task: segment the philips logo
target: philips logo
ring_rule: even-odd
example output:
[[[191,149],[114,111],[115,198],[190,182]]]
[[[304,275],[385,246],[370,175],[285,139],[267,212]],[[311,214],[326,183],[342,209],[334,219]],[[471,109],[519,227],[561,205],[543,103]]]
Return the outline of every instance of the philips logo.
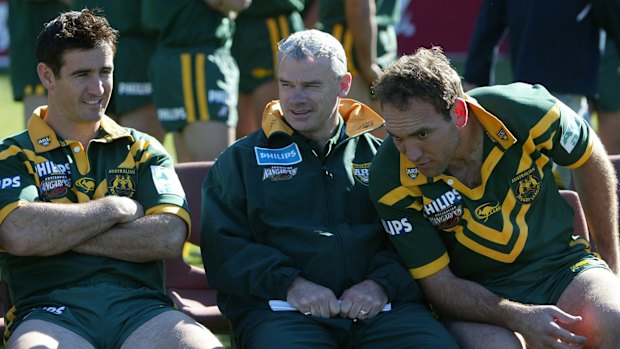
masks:
[[[21,185],[20,176],[16,176],[12,177],[0,178],[0,189],[12,188],[16,188],[20,186]]]
[[[412,232],[414,228],[407,218],[403,218],[399,220],[382,220],[382,223],[386,232],[390,235],[394,236],[395,235],[399,235]]]
[[[296,143],[293,143],[283,148],[275,149],[255,147],[255,153],[258,166],[259,165],[291,165],[296,164],[302,161],[300,152]]]
[[[430,203],[424,206],[425,215],[429,216],[443,211],[454,205],[462,200],[462,198],[458,192],[454,189],[445,193]]]
[[[40,178],[52,174],[70,174],[70,163],[61,164],[57,164],[52,161],[47,161],[35,164],[35,170]]]

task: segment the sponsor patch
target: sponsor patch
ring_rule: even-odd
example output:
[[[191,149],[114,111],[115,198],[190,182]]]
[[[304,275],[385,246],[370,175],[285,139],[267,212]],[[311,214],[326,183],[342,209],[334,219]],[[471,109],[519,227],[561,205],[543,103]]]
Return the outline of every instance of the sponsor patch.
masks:
[[[68,162],[63,164],[57,164],[52,161],[45,161],[40,163],[35,164],[34,168],[36,172],[39,177],[44,177],[48,175],[57,174],[71,174],[70,168],[70,164]]]
[[[365,186],[368,186],[369,179],[369,175],[371,163],[357,164],[353,164],[352,162],[352,168],[353,174],[356,180],[361,184]]]
[[[277,149],[254,147],[257,163],[259,165],[293,165],[298,163],[302,161],[300,152],[296,143],[293,143],[285,147]]]
[[[418,168],[416,167],[414,168],[408,168],[406,169],[408,177],[413,180],[416,179],[420,172]]]
[[[167,167],[159,166],[150,166],[153,182],[157,190],[158,194],[162,195],[165,194],[173,194],[185,198],[185,194],[182,186],[178,177],[176,173],[173,169]]]
[[[137,173],[136,169],[120,168],[114,169],[108,169],[106,177],[107,183],[108,192],[113,195],[119,196],[123,196],[131,198],[135,193],[137,189]]]
[[[262,180],[264,181],[268,179],[272,181],[279,181],[288,180],[295,176],[298,171],[298,167],[286,166],[273,166],[269,167],[265,167],[263,170],[263,175]]]
[[[511,187],[516,198],[521,202],[525,204],[529,204],[536,198],[540,191],[542,185],[539,178],[535,167],[532,167],[527,170],[519,174],[511,179]]]
[[[501,209],[500,203],[496,202],[488,202],[480,205],[476,208],[474,213],[475,213],[476,218],[485,222],[487,222],[489,217],[495,213],[499,212]]]
[[[49,201],[64,197],[70,189],[72,185],[72,182],[70,178],[67,174],[52,174],[40,178],[39,191],[41,196],[42,196]]]
[[[561,136],[560,141],[561,146],[565,149],[567,153],[571,153],[577,144],[579,139],[579,127],[577,119],[579,118],[576,112],[567,106],[560,102],[560,109],[562,124]]]
[[[13,177],[9,177],[1,178],[0,181],[0,189],[12,188],[16,188],[20,187],[21,183],[21,177],[19,176],[15,176]]]
[[[462,198],[458,190],[452,189],[424,206],[424,215],[434,227],[443,230],[451,228],[458,224],[463,214],[462,202]]]
[[[405,234],[413,232],[413,226],[405,216],[405,218],[392,220],[383,220],[382,218],[382,223],[385,230],[388,234],[393,236]]]

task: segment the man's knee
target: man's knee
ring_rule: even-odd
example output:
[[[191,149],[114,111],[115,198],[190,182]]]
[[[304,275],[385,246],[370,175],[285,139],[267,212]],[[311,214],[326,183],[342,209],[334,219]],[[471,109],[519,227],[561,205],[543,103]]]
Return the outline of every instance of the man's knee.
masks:
[[[494,325],[481,323],[463,322],[450,321],[445,324],[448,329],[456,339],[460,347],[464,349],[492,349],[496,348],[509,349],[525,349],[522,337],[506,328]]]

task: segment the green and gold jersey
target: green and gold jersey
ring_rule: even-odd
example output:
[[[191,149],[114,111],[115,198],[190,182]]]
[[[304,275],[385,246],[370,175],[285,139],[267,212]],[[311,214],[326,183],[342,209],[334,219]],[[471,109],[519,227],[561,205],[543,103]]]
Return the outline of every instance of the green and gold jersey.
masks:
[[[184,193],[174,169],[172,159],[158,141],[143,133],[122,127],[106,116],[102,119],[99,137],[91,141],[85,150],[80,142],[63,139],[54,132],[44,120],[48,108],[42,107],[35,111],[28,124],[28,130],[3,140],[0,144],[0,170],[2,174],[0,192],[0,223],[15,209],[32,202],[67,203],[84,203],[110,195],[125,196],[137,201],[142,205],[146,214],[168,213],[177,215],[189,224],[190,220]],[[29,296],[79,282],[95,276],[110,275],[156,290],[164,290],[163,262],[135,263],[99,256],[81,254],[71,251],[51,256],[15,256],[0,250],[0,266],[2,277],[9,285],[12,299],[16,304]]]
[[[339,23],[342,24],[346,23],[346,20],[344,8],[344,0],[320,0],[319,13],[319,17],[320,25],[324,28],[330,28],[335,24]],[[376,0],[376,20],[378,26],[396,25],[400,20],[400,0]]]
[[[262,17],[266,18],[271,17],[276,17],[281,14],[287,14],[293,12],[299,12],[303,11],[305,4],[303,0],[253,0],[250,6],[245,10],[240,13],[238,18],[253,17]]]
[[[474,281],[503,296],[518,299],[527,295],[533,285],[538,285],[555,271],[569,267],[588,253],[586,240],[572,236],[573,211],[560,195],[551,171],[552,161],[570,168],[580,167],[588,158],[592,150],[589,125],[571,110],[553,97],[541,86],[516,83],[511,85],[487,87],[472,90],[466,99],[468,106],[485,130],[483,164],[481,170],[482,184],[474,188],[467,187],[448,172],[432,178],[425,177],[416,166],[399,153],[390,136],[386,140],[373,161],[370,179],[370,194],[381,215],[385,230],[390,236],[414,278],[418,279],[433,275],[448,265],[455,276]]]
[[[204,0],[142,0],[141,20],[146,30],[158,33],[158,43],[160,47],[176,48],[193,47],[204,47],[213,48],[230,47],[234,30],[234,21],[208,6]]]
[[[123,1],[111,0],[71,0],[72,8],[78,10],[84,8],[94,9],[98,8],[102,10],[102,15],[106,17],[113,28],[120,31],[121,35],[121,39],[125,35],[143,32],[142,31],[141,23],[139,19],[141,12],[141,4],[142,0],[127,0]]]

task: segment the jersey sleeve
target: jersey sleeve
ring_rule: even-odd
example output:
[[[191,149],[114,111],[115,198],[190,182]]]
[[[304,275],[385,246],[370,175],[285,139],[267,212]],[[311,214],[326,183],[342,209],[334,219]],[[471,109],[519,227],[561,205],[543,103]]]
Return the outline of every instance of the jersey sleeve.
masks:
[[[434,274],[448,265],[449,261],[446,249],[438,233],[420,212],[413,209],[404,210],[382,203],[381,200],[376,204],[379,213],[382,218],[382,223],[385,231],[401,256],[406,266],[409,270],[412,276],[417,279],[423,278]]]
[[[157,140],[151,139],[147,149],[148,156],[145,156],[146,160],[141,164],[139,172],[138,189],[136,192],[136,200],[142,204],[145,209],[146,214],[168,213],[177,215],[185,221],[190,227],[190,220],[185,193],[178,177],[174,169],[172,158]]]
[[[22,149],[15,145],[7,146],[2,145],[0,149],[0,173],[3,173],[0,177],[0,223],[16,208],[26,203],[39,200],[38,190],[32,173],[33,169],[23,164],[30,164],[22,159]]]
[[[592,152],[592,145],[591,132],[594,132],[589,126],[586,120],[581,117],[574,111],[563,103],[558,102],[554,108],[558,110],[559,118],[553,139],[553,147],[549,154],[558,165],[564,166],[570,168],[575,168],[581,166],[589,157]]]

